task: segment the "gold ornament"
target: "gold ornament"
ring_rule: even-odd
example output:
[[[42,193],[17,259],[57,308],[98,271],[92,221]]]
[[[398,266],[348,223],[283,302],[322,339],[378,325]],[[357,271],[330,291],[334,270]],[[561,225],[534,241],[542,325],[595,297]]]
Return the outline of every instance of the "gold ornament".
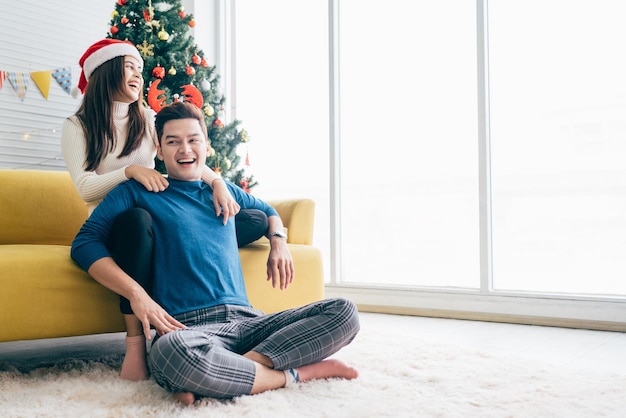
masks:
[[[203,109],[205,114],[210,117],[214,115],[214,109],[210,104],[206,104]]]
[[[240,137],[242,142],[244,143],[248,142],[249,138],[248,136],[248,132],[244,129],[240,132]]]
[[[158,36],[161,41],[166,41],[168,40],[170,35],[165,31],[163,26],[162,25],[161,31],[158,32]]]
[[[168,74],[172,75],[172,76],[176,75],[177,72],[175,68],[173,66],[168,70]]]
[[[154,45],[150,44],[147,43],[146,39],[144,39],[143,43],[139,45],[135,45],[144,58],[150,56],[154,56],[153,48],[154,50]]]

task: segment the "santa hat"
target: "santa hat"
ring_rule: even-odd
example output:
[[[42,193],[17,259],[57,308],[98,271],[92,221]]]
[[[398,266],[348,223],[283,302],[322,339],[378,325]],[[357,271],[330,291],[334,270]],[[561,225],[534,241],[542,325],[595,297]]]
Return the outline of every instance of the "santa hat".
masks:
[[[95,43],[88,48],[82,56],[79,61],[82,70],[78,84],[78,89],[84,94],[88,81],[94,70],[104,63],[116,57],[129,55],[135,57],[143,64],[143,60],[134,44],[128,41],[124,41],[112,39],[104,39]]]

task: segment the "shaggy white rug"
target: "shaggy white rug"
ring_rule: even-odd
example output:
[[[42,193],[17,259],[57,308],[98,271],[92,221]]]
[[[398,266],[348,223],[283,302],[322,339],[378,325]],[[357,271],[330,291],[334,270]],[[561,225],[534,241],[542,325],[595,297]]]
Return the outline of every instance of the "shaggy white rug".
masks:
[[[533,417],[626,417],[626,375],[589,372],[543,364],[528,359],[497,356],[476,350],[430,342],[405,332],[365,326],[354,343],[335,356],[357,367],[362,374],[354,381],[332,380],[311,382],[254,396],[244,396],[231,401],[202,400],[188,408],[173,402],[171,396],[152,381],[133,383],[120,380],[118,374],[121,359],[118,354],[93,361],[67,360],[50,367],[42,367],[23,374],[12,368],[0,372],[0,417],[270,417],[274,418],[291,417]]]

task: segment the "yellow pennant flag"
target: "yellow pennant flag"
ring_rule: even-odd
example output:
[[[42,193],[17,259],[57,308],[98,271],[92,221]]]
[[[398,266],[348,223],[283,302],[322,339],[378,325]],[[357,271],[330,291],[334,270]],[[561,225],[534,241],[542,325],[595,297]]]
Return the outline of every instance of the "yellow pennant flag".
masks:
[[[30,73],[31,78],[34,82],[38,88],[45,99],[47,100],[49,92],[52,72],[50,69],[46,71],[39,71]]]

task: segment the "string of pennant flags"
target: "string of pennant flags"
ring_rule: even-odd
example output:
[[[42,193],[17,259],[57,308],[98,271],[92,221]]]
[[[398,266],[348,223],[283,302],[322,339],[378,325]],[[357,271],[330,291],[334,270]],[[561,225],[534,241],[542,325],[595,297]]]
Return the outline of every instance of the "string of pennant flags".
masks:
[[[31,81],[32,81],[46,100],[48,99],[52,79],[54,79],[57,83],[67,94],[71,95],[72,79],[72,66],[67,66],[49,70],[26,72],[6,71],[0,70],[0,91],[7,82],[11,85],[20,101],[24,101]]]

